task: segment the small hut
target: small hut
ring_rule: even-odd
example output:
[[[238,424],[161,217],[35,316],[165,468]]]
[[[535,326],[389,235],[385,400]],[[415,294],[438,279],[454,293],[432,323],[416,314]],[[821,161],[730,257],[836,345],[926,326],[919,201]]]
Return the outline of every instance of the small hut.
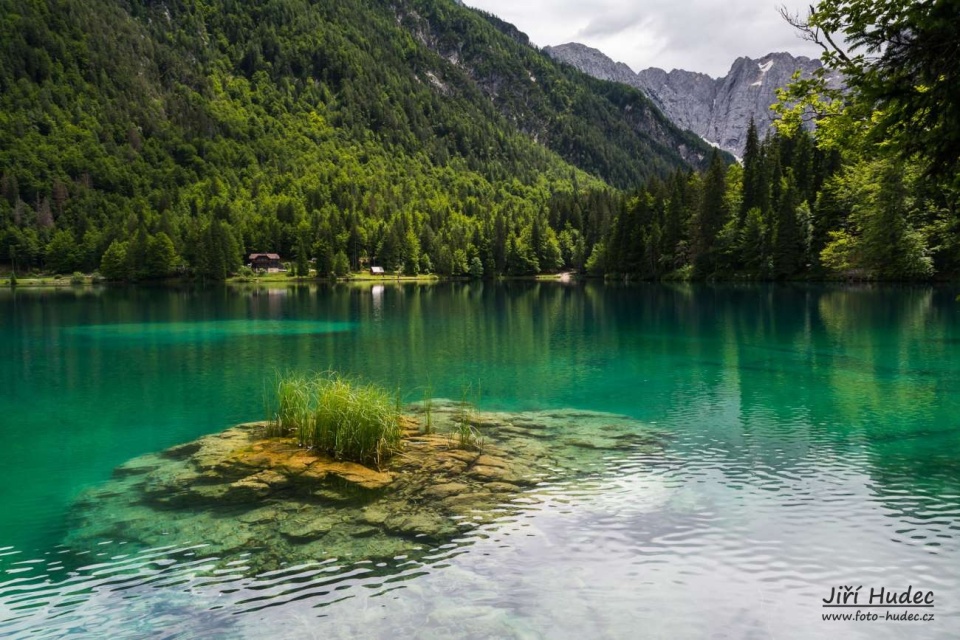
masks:
[[[371,267],[370,268],[370,273],[371,275],[375,275],[384,276],[385,274],[384,268],[380,266],[373,266]]]
[[[267,272],[278,272],[282,270],[282,266],[280,256],[275,253],[254,253],[249,255],[249,266],[255,270],[261,270]]]

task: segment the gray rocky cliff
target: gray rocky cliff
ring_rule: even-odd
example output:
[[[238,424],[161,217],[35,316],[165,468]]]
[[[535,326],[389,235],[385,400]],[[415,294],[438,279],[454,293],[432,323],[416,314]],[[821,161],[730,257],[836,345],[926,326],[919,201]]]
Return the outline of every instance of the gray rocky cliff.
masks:
[[[636,73],[625,64],[616,62],[597,50],[578,43],[543,48],[554,59],[567,63],[594,77],[623,83],[638,88],[647,94],[668,118],[680,127],[691,131],[711,143],[738,156],[742,155],[750,119],[755,119],[761,138],[771,129],[774,117],[769,107],[777,101],[776,90],[788,84],[797,69],[806,78],[822,65],[819,61],[784,53],[771,53],[757,60],[743,57],[737,59],[726,76],[716,79],[705,74],[681,70],[666,71],[653,67]],[[832,85],[839,86],[839,79],[832,79]]]

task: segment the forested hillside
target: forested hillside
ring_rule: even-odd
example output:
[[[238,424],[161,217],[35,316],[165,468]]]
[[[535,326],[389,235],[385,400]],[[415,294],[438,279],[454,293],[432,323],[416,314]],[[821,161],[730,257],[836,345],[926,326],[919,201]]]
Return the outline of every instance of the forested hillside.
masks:
[[[318,274],[341,272],[369,261],[409,273],[527,273],[581,266],[617,211],[617,189],[635,188],[649,178],[705,164],[707,148],[693,136],[679,132],[636,90],[594,80],[541,55],[511,26],[447,0],[241,1],[231,0],[1,0],[0,19],[0,260],[24,269],[43,268],[60,273],[101,268],[113,278],[163,277],[178,270],[218,280],[236,269],[247,251],[279,252],[285,259],[316,257]]]
[[[703,175],[679,172],[666,182],[655,178],[628,200],[585,266],[593,273],[654,279],[667,278],[717,279],[746,278],[767,280],[848,278],[876,280],[916,280],[955,276],[960,268],[960,225],[958,221],[956,191],[941,179],[924,173],[922,159],[903,159],[870,145],[840,146],[819,143],[811,133],[797,129],[760,141],[751,125],[743,165],[726,166],[717,158]]]
[[[701,278],[745,276],[762,279],[783,279],[801,276],[826,276],[828,272],[821,257],[829,242],[829,230],[845,225],[849,202],[841,202],[836,183],[842,163],[839,152],[818,150],[814,139],[806,130],[759,140],[756,126],[751,121],[742,164],[727,168],[717,157],[703,175],[677,173],[669,181],[652,180],[632,198],[612,224],[602,244],[594,251],[588,266],[595,273],[615,273],[653,279],[674,276]]]
[[[514,26],[448,0],[263,0],[0,0],[0,264],[22,271],[99,271],[112,280],[163,277],[177,273],[219,280],[236,271],[249,252],[277,252],[304,272],[314,258],[318,275],[340,275],[372,263],[405,273],[488,276],[585,269],[598,275],[650,278],[854,278],[908,280],[955,276],[960,270],[960,234],[957,136],[955,4],[895,2],[882,17],[871,3],[822,1],[796,27],[825,46],[827,70],[849,79],[843,93],[831,87],[826,73],[799,82],[783,95],[777,135],[761,141],[752,127],[740,166],[676,129],[634,88],[593,79],[538,52]],[[816,117],[816,135],[805,132],[801,120]]]

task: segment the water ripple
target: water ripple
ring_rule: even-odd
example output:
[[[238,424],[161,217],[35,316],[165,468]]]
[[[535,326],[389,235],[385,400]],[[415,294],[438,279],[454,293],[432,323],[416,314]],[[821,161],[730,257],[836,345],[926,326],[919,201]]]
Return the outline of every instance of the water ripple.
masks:
[[[631,637],[639,627],[662,637],[698,637],[713,634],[741,637],[830,637],[837,631],[820,621],[818,602],[837,584],[934,589],[946,599],[960,584],[960,508],[957,491],[938,493],[938,485],[877,478],[870,453],[858,445],[839,456],[815,438],[796,451],[786,445],[736,456],[727,443],[700,433],[680,433],[665,453],[628,452],[572,480],[549,480],[515,498],[499,517],[443,544],[378,562],[327,558],[252,575],[246,558],[205,555],[203,544],[136,551],[108,543],[86,556],[57,552],[33,559],[10,547],[0,550],[0,635],[40,637],[212,637],[221,638],[292,637],[519,637]],[[896,637],[896,626],[842,630],[849,637]],[[683,610],[695,601],[696,616],[663,618],[659,612]],[[948,637],[944,627],[917,628],[917,637]]]

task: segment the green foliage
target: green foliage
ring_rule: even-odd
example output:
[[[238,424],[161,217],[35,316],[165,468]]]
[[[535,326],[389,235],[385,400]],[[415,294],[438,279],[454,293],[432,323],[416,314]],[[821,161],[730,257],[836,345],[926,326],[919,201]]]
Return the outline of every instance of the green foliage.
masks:
[[[792,170],[788,170],[788,174],[782,181],[780,201],[777,211],[774,239],[774,252],[773,257],[774,275],[779,278],[784,278],[794,276],[801,266],[801,261],[805,253],[804,238],[801,227],[801,221],[798,215],[798,195]]]
[[[349,261],[346,255],[343,251],[339,251],[334,258],[332,266],[332,272],[335,277],[339,278],[346,277],[350,272],[350,266]]]
[[[477,386],[477,396],[475,404],[471,404],[467,399],[471,392],[471,384],[461,389],[461,398],[454,420],[454,433],[457,445],[461,449],[482,451],[485,441],[479,429],[480,422],[477,410],[480,398],[480,388]]]
[[[606,259],[606,252],[605,245],[601,242],[596,245],[588,258],[585,267],[588,274],[596,276],[605,274],[607,268]]]
[[[144,266],[139,275],[144,278],[163,278],[172,275],[176,269],[177,257],[173,242],[163,231],[148,237],[146,244]]]
[[[810,256],[832,272],[857,272],[860,276],[885,279],[923,279],[937,272],[955,275],[960,268],[956,212],[960,198],[960,100],[956,91],[960,78],[955,60],[960,54],[956,31],[960,8],[955,2],[939,1],[920,3],[897,0],[875,3],[858,0],[820,0],[805,18],[784,16],[809,39],[823,46],[826,69],[815,77],[796,81],[782,95],[777,109],[784,115],[784,131],[795,131],[804,113],[815,116],[818,147],[844,159],[845,169],[837,178],[803,193],[811,208]],[[829,72],[841,72],[846,87],[841,91],[827,88],[826,77]]]
[[[471,260],[469,266],[469,275],[474,279],[479,279],[483,277],[484,271],[482,262],[478,256],[474,256]]]
[[[9,258],[13,269],[20,265],[25,269],[38,264],[42,255],[40,235],[35,228],[23,228],[16,226],[8,226],[0,238],[0,252]]]
[[[950,205],[949,190],[939,189],[924,175],[919,162],[906,162],[862,142],[839,151],[816,143],[811,134],[798,130],[789,135],[779,134],[760,142],[748,140],[744,167],[726,169],[717,161],[703,177],[676,174],[668,184],[653,180],[627,201],[586,264],[592,274],[621,274],[646,278],[672,278],[678,269],[690,265],[696,278],[743,276],[754,278],[789,279],[840,275],[883,280],[915,280],[929,278],[939,272],[955,273],[960,265],[960,222]]]
[[[422,403],[424,418],[422,430],[424,434],[430,434],[434,432],[433,415],[433,390],[432,386],[427,386],[424,390],[423,402]]]
[[[309,277],[310,273],[309,260],[308,252],[306,246],[307,246],[302,236],[301,236],[296,249],[296,256],[295,275],[298,277]]]
[[[58,230],[46,246],[46,267],[55,274],[63,274],[75,271],[82,265],[76,241],[72,233],[68,230]]]
[[[743,159],[742,196],[740,202],[739,220],[742,227],[745,218],[750,210],[756,208],[762,211],[767,195],[766,186],[764,182],[765,175],[758,132],[752,117],[748,127],[747,140],[745,145]]]
[[[667,122],[639,91],[593,79],[540,53],[514,28],[486,14],[443,0],[236,3],[225,0],[179,3],[117,3],[110,0],[28,0],[0,13],[0,256],[14,267],[69,273],[100,268],[109,280],[163,278],[183,270],[204,279],[221,280],[238,270],[250,252],[277,252],[304,276],[314,256],[318,274],[342,277],[368,263],[409,274],[530,275],[564,268],[655,279],[693,270],[697,277],[808,277],[849,270],[884,279],[915,279],[960,273],[960,152],[956,4],[822,0],[799,26],[826,46],[828,70],[846,73],[847,94],[827,88],[827,72],[796,82],[782,93],[780,135],[761,141],[751,126],[740,170]],[[682,145],[698,161],[699,176],[676,152]],[[819,120],[813,137],[803,127],[811,118]]]
[[[471,420],[466,410],[464,410],[461,416],[457,418],[455,433],[457,445],[460,449],[482,451],[484,444],[484,439],[480,431],[469,421]]]
[[[691,235],[694,253],[693,261],[695,272],[701,277],[714,275],[719,265],[717,237],[724,225],[729,214],[724,203],[725,184],[725,168],[718,153],[714,152],[708,172],[704,178],[700,209],[697,216],[694,220]]]
[[[870,115],[867,133],[873,143],[888,143],[904,160],[919,154],[934,173],[953,181],[960,170],[960,97],[956,90],[960,80],[960,69],[956,63],[960,56],[960,43],[955,34],[960,18],[960,6],[949,0],[922,2],[899,0],[872,2],[865,0],[820,0],[806,19],[794,21],[825,49],[823,60],[828,67],[842,72],[848,87],[845,109],[847,113]]]
[[[858,255],[858,242],[847,231],[843,230],[829,232],[830,240],[821,253],[820,260],[824,267],[837,273],[850,273],[861,261]]]
[[[861,270],[865,275],[880,279],[925,279],[934,273],[926,239],[918,228],[917,222],[924,217],[924,210],[930,205],[913,195],[919,172],[889,158],[873,161],[861,161],[848,167],[827,185],[837,199],[850,209],[848,229],[831,235],[831,241],[821,254],[821,261],[827,267],[837,271]]]
[[[278,376],[276,387],[276,410],[267,426],[265,436],[270,437],[284,437],[295,433],[302,444],[306,439],[311,414],[310,405],[310,380],[302,376],[287,375],[282,377]]]
[[[112,280],[116,281],[129,279],[130,275],[130,271],[127,261],[127,243],[118,241],[114,241],[110,245],[102,257],[99,270],[102,276],[108,280]]]
[[[266,431],[268,437],[297,436],[300,445],[326,453],[337,459],[379,465],[399,450],[401,437],[401,416],[396,398],[377,386],[349,381],[334,374],[324,374],[311,378],[300,376],[285,376],[277,379],[276,412]]]
[[[670,282],[670,281],[677,282],[688,282],[694,280],[694,272],[693,265],[684,265],[684,266],[664,276],[664,280]]]
[[[739,232],[738,244],[736,248],[741,263],[748,272],[763,275],[764,267],[769,256],[768,237],[768,230],[759,207],[753,207],[747,211],[742,227]]]
[[[530,275],[539,273],[540,267],[535,251],[531,244],[530,233],[524,233],[518,237],[515,233],[509,237],[506,250],[506,272],[511,275]]]
[[[507,238],[524,236],[537,218],[542,234],[516,270],[532,273],[559,268],[557,236],[568,224],[584,238],[583,255],[603,233],[606,213],[587,213],[593,195],[689,166],[676,150],[683,144],[693,159],[707,147],[672,125],[637,90],[594,80],[524,44],[493,18],[444,0],[405,0],[392,4],[351,0],[323,3],[294,0],[280,2],[118,3],[111,0],[28,0],[0,13],[0,224],[0,257],[63,272],[96,268],[113,242],[127,242],[127,278],[165,277],[182,264],[201,278],[220,280],[239,269],[240,257],[252,252],[276,252],[287,259],[313,252],[320,273],[332,273],[334,257],[343,251],[353,269],[382,255],[387,268],[463,275],[478,255],[488,275],[506,273]]]
[[[202,277],[220,281],[224,280],[232,273],[236,272],[241,267],[240,250],[229,224],[213,219],[201,233],[199,242],[200,254],[196,257],[197,271]]]

